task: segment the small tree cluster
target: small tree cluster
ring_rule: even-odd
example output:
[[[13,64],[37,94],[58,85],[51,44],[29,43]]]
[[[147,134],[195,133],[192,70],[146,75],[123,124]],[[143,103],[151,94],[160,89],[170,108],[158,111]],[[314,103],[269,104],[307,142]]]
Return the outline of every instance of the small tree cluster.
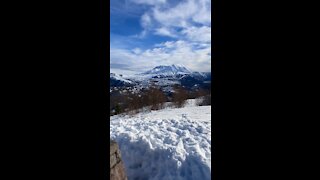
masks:
[[[166,101],[166,97],[164,93],[158,88],[151,88],[146,95],[147,100],[148,98],[149,105],[152,111],[153,110],[157,110],[162,109],[164,108],[164,104]]]
[[[184,106],[186,101],[188,98],[188,93],[185,89],[181,87],[175,86],[174,88],[174,92],[172,98],[172,102],[175,107],[180,108]]]

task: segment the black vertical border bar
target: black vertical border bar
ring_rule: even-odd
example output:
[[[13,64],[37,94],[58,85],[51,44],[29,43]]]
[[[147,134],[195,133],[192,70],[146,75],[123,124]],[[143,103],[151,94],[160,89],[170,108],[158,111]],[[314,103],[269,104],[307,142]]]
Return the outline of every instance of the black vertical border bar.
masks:
[[[211,42],[212,51],[213,51],[211,58],[212,58],[212,74],[213,78],[212,89],[213,98],[212,109],[212,131],[213,129],[212,138],[213,141],[212,146],[212,179],[218,180],[223,179],[223,173],[224,166],[223,162],[224,152],[223,146],[224,114],[224,99],[223,92],[224,72],[224,38],[225,40],[224,31],[224,19],[223,12],[224,2],[217,0],[213,0],[211,4],[211,16],[213,20],[212,27],[212,36],[213,38]]]
[[[110,57],[109,53],[110,51],[110,22],[110,1],[106,0],[99,0],[97,5],[98,5],[97,17],[98,33],[97,39],[98,45],[97,52],[98,56],[98,60],[96,65],[97,71],[98,82],[101,88],[99,91],[99,97],[102,97],[101,101],[99,100],[101,107],[96,126],[97,131],[96,136],[96,153],[96,180],[102,180],[109,179],[110,175],[109,166],[110,156],[109,158],[110,150],[109,146],[110,138],[109,139],[110,134],[109,113],[108,109],[109,103],[109,93],[108,88],[109,80],[108,75],[110,71],[110,64],[108,61]]]

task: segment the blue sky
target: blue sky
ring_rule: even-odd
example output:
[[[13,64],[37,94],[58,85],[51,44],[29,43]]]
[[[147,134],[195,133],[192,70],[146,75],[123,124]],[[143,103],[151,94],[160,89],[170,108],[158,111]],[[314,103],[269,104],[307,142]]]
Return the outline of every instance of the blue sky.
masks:
[[[167,65],[176,64],[183,65],[192,70],[199,71],[211,71],[211,0],[110,0],[110,66],[112,72],[130,71],[141,72],[148,70],[158,65]]]

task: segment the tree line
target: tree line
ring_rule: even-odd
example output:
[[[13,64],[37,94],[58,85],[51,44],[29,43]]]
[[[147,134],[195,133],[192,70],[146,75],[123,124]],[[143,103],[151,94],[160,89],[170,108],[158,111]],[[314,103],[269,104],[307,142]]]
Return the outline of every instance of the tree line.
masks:
[[[171,102],[170,104],[175,107],[180,108],[184,106],[187,99],[192,99],[199,98],[197,104],[198,106],[205,105],[211,105],[211,91],[202,89],[195,91],[186,90],[186,89],[180,86],[173,86],[173,93],[167,93],[163,92],[160,88],[156,87],[151,87],[142,91],[137,94],[131,93],[130,92],[126,93],[121,93],[117,92],[110,95],[110,114],[113,115],[124,113],[134,114],[142,111],[159,110],[165,108],[167,102]]]

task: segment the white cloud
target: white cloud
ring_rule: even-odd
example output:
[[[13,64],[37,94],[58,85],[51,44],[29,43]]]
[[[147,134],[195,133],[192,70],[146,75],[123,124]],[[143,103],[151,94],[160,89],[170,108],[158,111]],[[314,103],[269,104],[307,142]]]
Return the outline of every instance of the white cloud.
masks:
[[[174,32],[168,28],[164,27],[160,27],[162,28],[159,28],[155,30],[155,34],[164,36],[173,37],[178,37],[174,34],[176,33]]]
[[[181,27],[185,27],[189,25],[190,22],[189,22],[192,17],[197,13],[198,9],[197,3],[192,0],[187,0],[189,1],[184,1],[173,7],[169,8],[164,8],[161,6],[157,6],[153,9],[152,14],[155,19],[159,23],[165,26]]]
[[[202,1],[198,1],[198,8],[197,12],[192,18],[192,20],[198,23],[200,23],[206,25],[210,25],[211,27],[211,1],[209,0],[200,0]]]
[[[145,14],[142,15],[141,19],[140,23],[141,22],[142,27],[146,29],[150,27],[151,25],[151,19],[150,15],[149,15],[145,13]]]
[[[191,41],[195,41],[202,42],[210,43],[211,41],[211,27],[205,26],[200,27],[196,27],[192,26],[192,27],[185,28],[182,32],[182,33],[187,36],[185,37]]]
[[[135,48],[131,51],[135,54],[139,54],[143,51],[139,48]]]
[[[150,11],[148,11],[141,16],[141,25],[144,29],[144,31],[151,32],[157,35],[166,36],[178,39],[185,39],[192,41],[211,42],[211,0],[187,0],[180,2],[174,6],[166,4],[153,3]],[[145,1],[140,1],[141,3]]]
[[[166,0],[129,0],[131,1],[138,4],[144,4],[153,5],[162,4],[166,3]]]
[[[112,64],[130,64],[131,69],[137,71],[145,71],[154,67],[158,65],[163,65],[180,64],[185,66],[193,70],[198,71],[211,71],[211,47],[195,48],[195,44],[180,40],[178,41],[170,41],[158,44],[152,48],[141,51],[138,53],[132,51],[121,49],[110,49],[111,59],[110,65],[112,69]]]

